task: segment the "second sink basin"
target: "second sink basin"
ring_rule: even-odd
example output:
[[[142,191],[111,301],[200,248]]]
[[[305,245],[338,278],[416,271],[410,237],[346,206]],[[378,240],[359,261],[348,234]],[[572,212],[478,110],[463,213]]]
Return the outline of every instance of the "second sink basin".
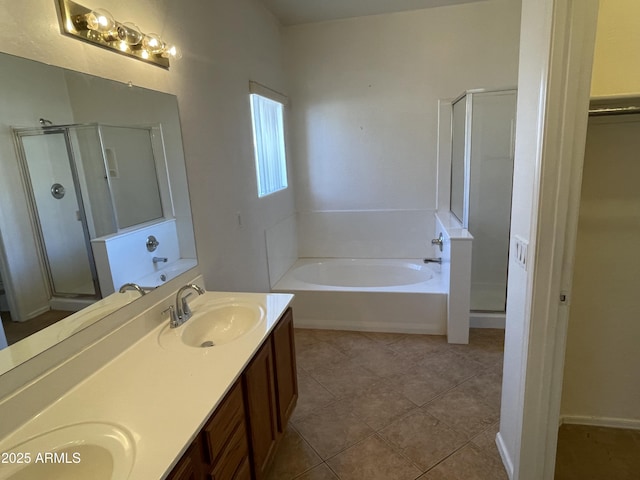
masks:
[[[84,480],[88,478],[99,480],[122,480],[128,478],[132,467],[135,453],[133,440],[129,434],[118,426],[104,423],[85,423],[68,426],[42,434],[16,446],[6,452],[7,458],[16,461],[9,465],[4,465],[0,473],[0,479],[15,480],[32,480],[36,479],[61,480]]]
[[[183,330],[181,337],[184,344],[193,347],[209,347],[228,343],[242,336],[250,331],[264,319],[264,311],[259,305],[238,303],[238,302],[214,306],[188,320],[186,324],[182,326]]]
[[[179,327],[171,329],[167,326],[160,333],[160,344],[166,348],[171,348],[177,344],[181,344],[188,347],[201,348],[213,347],[226,344],[238,339],[251,331],[266,318],[265,309],[260,303],[249,302],[234,298],[205,301],[193,307],[193,316]]]

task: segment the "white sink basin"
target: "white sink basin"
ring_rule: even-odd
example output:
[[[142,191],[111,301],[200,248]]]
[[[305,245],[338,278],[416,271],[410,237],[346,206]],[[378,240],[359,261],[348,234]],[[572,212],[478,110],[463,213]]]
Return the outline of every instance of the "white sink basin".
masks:
[[[4,453],[11,462],[3,465],[0,471],[0,480],[36,480],[40,479],[55,480],[123,480],[128,478],[132,467],[135,455],[133,438],[120,427],[105,423],[84,423],[63,427],[32,438],[11,448]],[[21,459],[23,463],[16,463]]]
[[[264,307],[257,303],[246,302],[236,299],[216,300],[203,303],[193,309],[195,315],[180,327],[173,329],[166,327],[160,334],[160,344],[169,348],[177,343],[190,347],[199,348],[207,348],[226,344],[238,339],[250,332],[266,318]]]

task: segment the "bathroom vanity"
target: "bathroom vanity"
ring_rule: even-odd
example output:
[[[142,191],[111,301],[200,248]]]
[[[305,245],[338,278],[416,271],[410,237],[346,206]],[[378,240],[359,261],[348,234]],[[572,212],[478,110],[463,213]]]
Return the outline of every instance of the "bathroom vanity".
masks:
[[[297,401],[297,383],[292,310],[288,308],[275,327],[216,410],[208,420],[191,445],[168,477],[169,480],[213,479],[218,480],[244,480],[264,478]]]
[[[8,460],[0,465],[0,479],[87,478],[87,470],[95,479],[191,479],[264,479],[297,400],[297,385],[291,294],[275,294],[209,292],[188,299],[194,315],[178,328],[170,328],[167,312],[176,302],[176,296],[173,292],[99,341],[0,402],[0,417],[8,421],[0,438],[0,455]],[[45,453],[56,454],[70,461],[65,464],[36,464],[37,455]],[[58,385],[82,369],[91,370],[84,378],[70,383],[61,394],[52,393]],[[26,413],[24,420],[13,419]],[[33,407],[45,398],[41,407]]]

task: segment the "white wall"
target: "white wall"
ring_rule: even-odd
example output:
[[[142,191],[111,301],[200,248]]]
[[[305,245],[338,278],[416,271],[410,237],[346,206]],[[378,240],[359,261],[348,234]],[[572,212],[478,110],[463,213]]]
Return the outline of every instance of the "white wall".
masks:
[[[515,161],[510,248],[513,253],[515,235],[528,242],[528,254],[524,268],[516,262],[516,255],[510,254],[500,430],[496,440],[511,480],[553,479],[559,414],[562,362],[564,353],[566,308],[560,301],[560,292],[567,287],[565,276],[570,267],[570,247],[574,224],[572,205],[583,155],[598,0],[523,0],[518,95]]]
[[[638,19],[640,15],[640,3],[636,0],[608,0],[600,2],[594,59],[591,95],[595,97],[600,96],[625,95],[640,95],[640,63],[638,59],[640,52],[640,29],[638,29]]]
[[[485,2],[295,26],[283,29],[286,49],[287,68],[291,81],[291,150],[294,161],[297,208],[307,219],[301,223],[300,248],[306,250],[304,223],[313,227],[335,221],[352,224],[342,237],[349,242],[352,230],[361,227],[360,238],[368,239],[376,232],[368,226],[368,219],[376,212],[388,216],[388,211],[401,211],[409,222],[394,227],[401,232],[416,228],[425,216],[431,220],[422,229],[425,243],[433,236],[432,214],[436,207],[437,160],[436,151],[438,99],[454,97],[469,88],[513,86],[517,83],[520,2],[508,0],[490,0]],[[355,212],[367,212],[367,218],[360,221]],[[340,230],[336,228],[334,241],[341,241]],[[414,256],[429,253],[426,246]],[[386,255],[396,256],[392,247]],[[348,212],[347,218],[335,212]]]
[[[281,91],[287,91],[282,68],[279,28],[274,18],[256,0],[223,0],[190,2],[188,6],[178,2],[106,0],[99,6],[110,10],[117,20],[136,22],[145,31],[158,33],[182,47],[185,56],[168,71],[127,58],[61,35],[55,3],[27,0],[20,2],[3,2],[0,7],[0,49],[5,52],[80,71],[178,95],[199,261],[209,289],[265,290],[269,288],[264,230],[293,212],[293,189],[258,200],[253,159],[248,88],[249,79],[255,80]],[[242,214],[242,227],[238,226],[236,211]]]
[[[516,235],[530,242],[536,231],[532,225],[535,218],[541,156],[541,144],[539,118],[544,113],[545,91],[540,84],[541,76],[546,75],[551,39],[550,13],[548,6],[536,0],[524,0],[522,6],[522,24],[520,48],[517,113],[517,122],[512,200],[511,239]],[[514,255],[510,255],[509,262],[503,378],[500,421],[499,444],[505,465],[512,479],[517,477],[520,461],[522,436],[524,375],[527,363],[531,293],[533,274],[531,266],[528,272],[516,263]],[[530,253],[534,246],[530,244]]]
[[[640,234],[640,191],[637,187],[640,170],[637,154],[640,148],[640,116],[627,117],[592,118],[588,131],[573,282],[573,292],[568,332],[561,414],[567,421],[590,424],[594,423],[615,426],[640,427],[640,384],[638,373],[640,354],[637,341],[640,336],[640,299],[637,294],[640,290],[640,256],[637,251]]]

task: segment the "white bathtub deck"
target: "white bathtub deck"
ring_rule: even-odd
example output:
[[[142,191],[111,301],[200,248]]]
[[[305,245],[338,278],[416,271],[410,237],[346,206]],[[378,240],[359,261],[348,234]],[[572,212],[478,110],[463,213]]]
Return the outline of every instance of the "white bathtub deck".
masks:
[[[329,259],[308,258],[299,260],[273,287],[274,292],[295,293],[293,304],[296,327],[325,329],[445,335],[447,328],[447,298],[446,287],[438,271],[439,267],[431,268],[433,274],[432,278],[424,282],[412,284],[368,287],[351,287],[316,284],[303,282],[295,275],[295,269],[312,263],[332,261]],[[414,262],[420,265],[421,259],[403,260],[397,262]],[[375,262],[395,262],[387,259]],[[369,260],[363,260],[364,265]]]

